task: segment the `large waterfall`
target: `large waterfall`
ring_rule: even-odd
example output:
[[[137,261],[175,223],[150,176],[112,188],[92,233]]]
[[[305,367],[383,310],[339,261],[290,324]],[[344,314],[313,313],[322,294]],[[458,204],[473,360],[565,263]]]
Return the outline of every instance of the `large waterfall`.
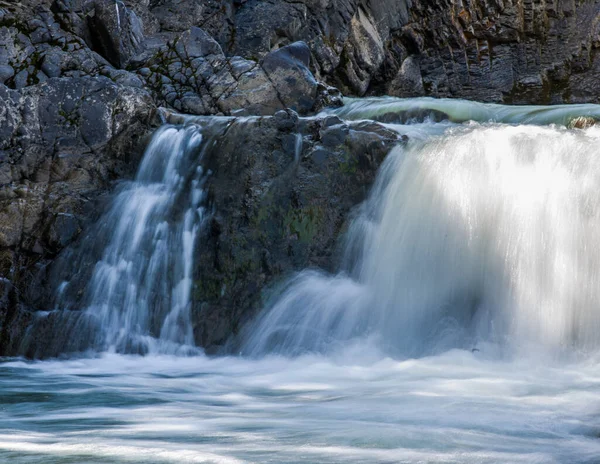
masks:
[[[445,134],[397,148],[388,161],[380,180],[349,234],[347,256],[351,268],[333,277],[312,271],[300,273],[250,331],[246,351],[256,355],[271,351],[293,355],[307,351],[328,351],[358,337],[369,337],[387,353],[404,356],[425,354],[450,348],[481,349],[480,344],[493,342],[512,351],[549,350],[593,350],[600,344],[600,248],[598,240],[600,225],[600,129],[574,130],[557,127],[486,125],[476,124],[449,129]]]

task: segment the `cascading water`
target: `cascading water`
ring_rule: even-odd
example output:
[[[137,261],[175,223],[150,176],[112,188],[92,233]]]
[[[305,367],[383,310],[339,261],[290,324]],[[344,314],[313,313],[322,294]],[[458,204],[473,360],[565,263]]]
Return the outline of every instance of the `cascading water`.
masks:
[[[598,235],[600,222],[600,130],[572,131],[557,127],[473,125],[451,129],[441,136],[398,149],[391,155],[370,200],[364,206],[350,233],[347,260],[354,263],[348,271],[332,277],[311,271],[300,273],[250,331],[244,350],[254,356],[272,351],[288,354],[336,349],[357,337],[370,337],[385,352],[402,356],[420,355],[452,348],[476,348],[483,342],[493,342],[513,352],[540,348],[546,351],[589,351],[600,346],[600,250]]]
[[[192,124],[183,127],[165,126],[157,131],[147,149],[135,179],[121,187],[108,211],[98,222],[90,235],[94,238],[105,236],[107,241],[100,259],[95,265],[84,291],[84,297],[78,304],[86,308],[80,319],[97,327],[96,341],[89,345],[98,349],[142,353],[150,351],[179,353],[195,351],[190,319],[190,295],[192,284],[192,261],[196,237],[205,217],[203,187],[208,175],[201,166],[203,137],[200,126]],[[68,292],[70,283],[66,281],[61,284],[57,308],[67,308],[74,305]],[[77,262],[89,254],[88,248],[83,248],[71,257]]]
[[[600,117],[600,106],[512,107],[433,99],[372,99],[351,101],[336,113],[344,118],[385,120],[389,127],[409,136],[409,142],[389,154],[368,200],[358,208],[346,236],[346,253],[338,274],[331,275],[310,269],[297,274],[242,336],[241,352],[252,356],[171,356],[190,352],[190,286],[194,242],[204,220],[203,197],[207,173],[199,167],[210,141],[206,125],[166,126],[155,134],[135,180],[120,187],[108,211],[77,248],[64,256],[68,266],[55,314],[68,313],[56,326],[73,337],[99,337],[82,345],[110,351],[87,358],[27,362],[21,359],[0,360],[0,460],[8,462],[181,463],[300,463],[509,463],[596,464],[600,455],[600,246],[600,127],[571,130],[565,128],[574,116]],[[302,137],[296,137],[294,168],[306,162]],[[82,296],[78,296],[81,280],[88,280]],[[152,356],[125,356],[121,353],[148,353]]]

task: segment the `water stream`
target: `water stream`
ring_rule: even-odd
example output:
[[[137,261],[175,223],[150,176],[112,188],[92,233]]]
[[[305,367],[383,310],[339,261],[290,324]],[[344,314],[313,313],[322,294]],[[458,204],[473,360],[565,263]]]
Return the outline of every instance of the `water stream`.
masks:
[[[163,127],[154,137],[135,180],[121,188],[97,226],[106,239],[84,295],[85,313],[101,329],[94,356],[34,362],[7,358],[0,363],[0,461],[22,463],[246,463],[401,463],[600,463],[600,128],[567,129],[574,116],[600,117],[600,106],[510,107],[449,100],[364,99],[348,101],[345,107],[332,112],[345,119],[377,119],[410,138],[389,154],[368,199],[359,208],[345,240],[345,262],[335,275],[308,269],[293,277],[239,338],[236,356],[207,357],[194,347],[189,320],[191,251],[206,214],[203,204],[205,173],[201,160],[207,138],[199,124]],[[68,278],[60,288],[59,304],[68,309],[73,304]]]

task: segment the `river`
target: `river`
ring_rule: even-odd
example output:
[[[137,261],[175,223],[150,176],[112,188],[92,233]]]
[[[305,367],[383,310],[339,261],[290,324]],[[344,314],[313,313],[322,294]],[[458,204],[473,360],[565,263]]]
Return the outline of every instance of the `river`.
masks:
[[[574,116],[600,117],[600,106],[516,107],[424,98],[411,100],[385,99],[349,100],[344,108],[332,111],[343,119],[378,119],[410,139],[388,155],[370,195],[358,209],[345,241],[346,259],[335,275],[306,269],[290,280],[234,344],[236,352],[210,357],[193,347],[189,319],[191,249],[203,219],[202,129],[191,120],[183,127],[170,126],[157,131],[135,180],[123,185],[98,225],[107,241],[87,289],[86,326],[98,326],[85,354],[42,361],[7,358],[0,363],[0,461],[14,463],[194,463],[198,462],[345,463],[600,463],[600,128],[568,129]],[[56,290],[68,295],[67,280]]]

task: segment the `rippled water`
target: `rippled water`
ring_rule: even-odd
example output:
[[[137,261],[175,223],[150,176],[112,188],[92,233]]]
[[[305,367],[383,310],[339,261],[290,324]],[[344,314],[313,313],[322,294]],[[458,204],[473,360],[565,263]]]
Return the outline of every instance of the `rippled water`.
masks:
[[[199,462],[340,463],[386,463],[409,462],[480,463],[516,462],[529,463],[597,463],[600,452],[600,366],[595,359],[577,364],[544,364],[537,361],[502,362],[486,352],[450,351],[440,356],[401,361],[384,358],[362,345],[328,357],[306,356],[292,360],[279,357],[251,360],[239,358],[103,356],[93,359],[36,362],[10,361],[0,364],[0,461],[20,463],[195,463]]]

